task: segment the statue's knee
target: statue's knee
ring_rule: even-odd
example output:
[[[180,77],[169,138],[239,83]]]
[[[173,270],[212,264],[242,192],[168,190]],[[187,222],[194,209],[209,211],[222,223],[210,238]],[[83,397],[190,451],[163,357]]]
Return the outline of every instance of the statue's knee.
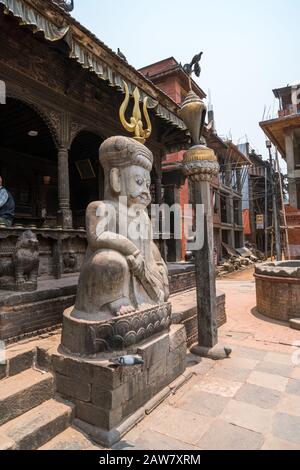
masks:
[[[97,253],[96,253],[90,261],[92,270],[101,273],[105,278],[110,279],[123,279],[129,270],[127,261],[125,257],[119,253],[114,251],[102,251]]]

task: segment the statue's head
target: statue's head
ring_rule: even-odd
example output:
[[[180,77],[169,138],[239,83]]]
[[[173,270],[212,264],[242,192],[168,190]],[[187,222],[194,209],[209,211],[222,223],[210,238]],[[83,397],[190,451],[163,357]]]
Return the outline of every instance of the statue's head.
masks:
[[[102,145],[101,144],[99,158],[104,170],[105,178],[105,198],[109,200],[118,200],[119,197],[127,197],[127,201],[128,207],[137,204],[146,207],[151,203],[150,187],[151,181],[150,173],[153,165],[153,154],[148,148],[133,139],[121,136],[108,138]]]
[[[31,230],[26,230],[28,231],[23,232],[19,237],[16,244],[16,249],[27,249],[33,251],[37,251],[38,249],[38,240],[36,236]]]

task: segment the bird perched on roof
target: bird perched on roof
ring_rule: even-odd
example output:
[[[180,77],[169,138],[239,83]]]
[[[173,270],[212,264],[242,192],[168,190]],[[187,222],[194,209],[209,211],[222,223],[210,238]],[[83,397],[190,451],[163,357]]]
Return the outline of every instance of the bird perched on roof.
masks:
[[[117,55],[123,60],[127,62],[128,62],[126,56],[122,53],[120,49],[118,47]]]
[[[190,64],[185,64],[183,68],[188,75],[191,76],[193,72],[194,72],[197,77],[200,77],[201,71],[200,63],[203,53],[204,52],[200,52],[200,53],[194,56]]]
[[[66,11],[69,12],[73,11],[74,7],[74,0],[56,0],[56,3],[62,8]]]
[[[70,0],[66,1],[66,7],[67,11],[71,12],[72,10],[73,12],[74,6],[74,2],[73,0]]]

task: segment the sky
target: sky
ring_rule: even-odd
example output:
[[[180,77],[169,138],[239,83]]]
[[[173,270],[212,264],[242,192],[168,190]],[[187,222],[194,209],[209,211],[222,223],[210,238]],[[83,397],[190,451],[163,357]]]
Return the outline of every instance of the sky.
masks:
[[[210,90],[218,134],[225,137],[231,137],[235,143],[250,142],[251,146],[266,158],[265,137],[258,124],[263,118],[265,109],[265,119],[275,117],[278,109],[278,102],[273,95],[272,90],[300,80],[300,72],[296,36],[299,30],[300,0],[204,0],[110,0],[74,0],[75,8],[72,14],[113,50],[121,49],[130,64],[139,68],[171,56],[183,64],[189,62],[194,55],[200,51],[204,52],[201,63],[202,73],[197,82],[206,93]]]

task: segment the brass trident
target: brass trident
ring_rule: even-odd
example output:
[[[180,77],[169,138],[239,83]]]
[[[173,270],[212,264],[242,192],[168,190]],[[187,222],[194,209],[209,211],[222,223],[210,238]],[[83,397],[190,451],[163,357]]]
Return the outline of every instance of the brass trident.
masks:
[[[123,126],[127,131],[135,134],[134,139],[143,144],[150,137],[152,130],[152,126],[147,107],[148,97],[145,98],[143,102],[143,109],[144,115],[147,125],[147,130],[143,129],[143,124],[142,117],[140,109],[140,93],[137,87],[135,89],[133,93],[134,101],[133,115],[130,119],[130,124],[126,119],[125,114],[128,107],[130,97],[127,83],[123,81],[125,92],[125,98],[120,108],[119,113],[120,119]]]

